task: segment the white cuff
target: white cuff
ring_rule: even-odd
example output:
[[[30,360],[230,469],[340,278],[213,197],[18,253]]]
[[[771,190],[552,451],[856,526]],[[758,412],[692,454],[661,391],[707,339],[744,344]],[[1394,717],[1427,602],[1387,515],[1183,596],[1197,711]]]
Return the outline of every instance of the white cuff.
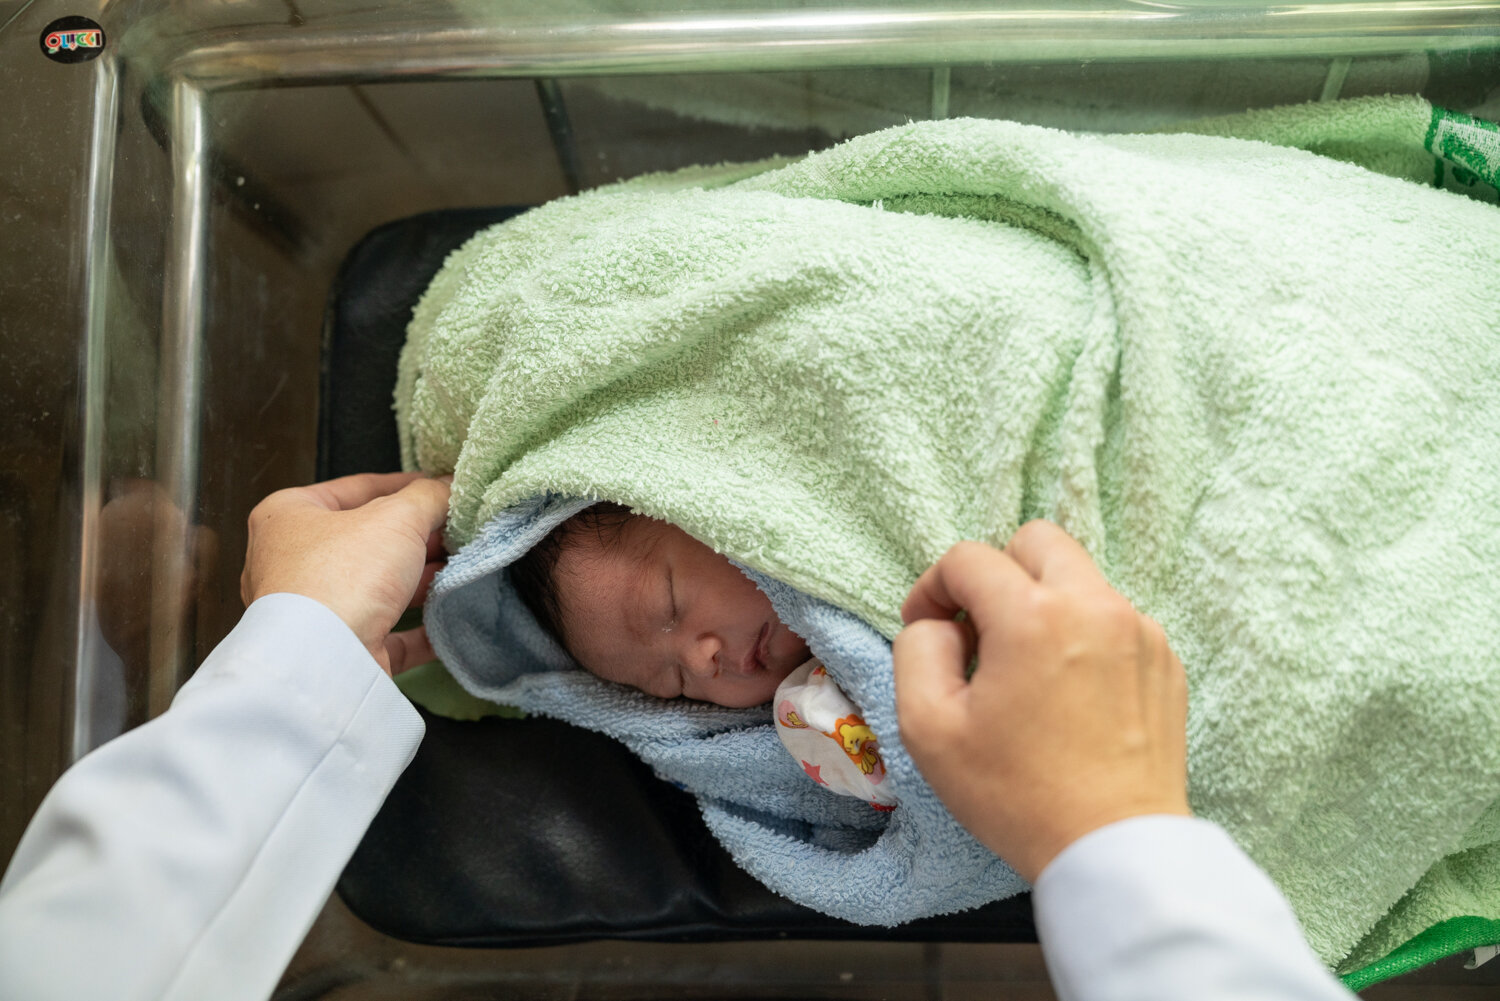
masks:
[[[1033,896],[1037,927],[1059,999],[1099,1001],[1271,998],[1346,1001],[1353,996],[1332,977],[1312,953],[1287,902],[1273,883],[1216,824],[1189,817],[1157,815],[1131,818],[1093,831],[1062,851],[1038,877]]]
[[[35,999],[95,998],[254,1001],[268,996],[393,783],[411,759],[424,731],[420,717],[338,616],[310,598],[280,593],[258,600],[183,688],[166,713],[87,754],[60,778],[29,825],[0,886],[0,995]]]

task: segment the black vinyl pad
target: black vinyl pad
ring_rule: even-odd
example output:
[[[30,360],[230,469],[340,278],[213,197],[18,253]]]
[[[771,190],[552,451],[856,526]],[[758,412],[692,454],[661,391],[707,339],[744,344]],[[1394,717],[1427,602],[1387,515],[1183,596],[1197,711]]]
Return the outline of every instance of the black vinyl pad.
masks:
[[[337,890],[355,915],[386,935],[417,943],[489,947],[550,945],[601,937],[669,941],[793,938],[992,942],[1036,941],[1028,895],[959,914],[910,923],[893,929],[860,926],[821,915],[777,896],[739,869],[707,830],[691,796],[660,780],[622,745],[601,735],[546,718],[456,721],[424,714],[428,733],[339,880]],[[350,252],[335,283],[326,316],[319,422],[318,478],[400,468],[392,399],[397,360],[412,308],[447,256],[477,230],[525,210],[508,208],[445,210],[393,222],[371,232]]]

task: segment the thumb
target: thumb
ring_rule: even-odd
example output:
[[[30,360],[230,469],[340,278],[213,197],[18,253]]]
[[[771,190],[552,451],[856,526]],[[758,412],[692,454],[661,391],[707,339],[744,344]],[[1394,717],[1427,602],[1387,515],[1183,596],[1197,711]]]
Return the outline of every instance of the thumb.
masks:
[[[424,478],[412,480],[389,498],[409,511],[424,537],[442,528],[447,518],[450,495],[449,484],[441,479]]]

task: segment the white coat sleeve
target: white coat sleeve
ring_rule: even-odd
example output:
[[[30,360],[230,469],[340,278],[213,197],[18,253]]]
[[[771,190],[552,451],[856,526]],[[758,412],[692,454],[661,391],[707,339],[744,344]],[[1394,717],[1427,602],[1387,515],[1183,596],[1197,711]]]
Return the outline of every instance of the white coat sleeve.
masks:
[[[1287,901],[1274,884],[1217,825],[1195,818],[1162,815],[1131,818],[1091,832],[1061,852],[1039,876],[1032,895],[1039,937],[1059,1001],[1333,1001],[1350,1001],[1354,996],[1315,958]]]
[[[0,886],[0,997],[29,999],[260,1001],[270,995],[372,817],[412,757],[424,731],[421,719],[344,623],[323,605],[295,594],[261,597],[182,689],[167,713],[82,757],[53,787],[29,825]]]

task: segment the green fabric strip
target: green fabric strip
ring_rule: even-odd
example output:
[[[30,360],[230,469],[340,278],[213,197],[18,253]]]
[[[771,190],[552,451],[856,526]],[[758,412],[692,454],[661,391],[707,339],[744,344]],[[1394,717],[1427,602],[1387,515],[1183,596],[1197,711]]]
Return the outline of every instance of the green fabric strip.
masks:
[[[1341,979],[1350,990],[1358,991],[1472,948],[1500,943],[1500,921],[1468,916],[1450,919],[1428,928],[1381,959],[1355,971],[1343,975]]]
[[[1492,187],[1500,187],[1500,125],[1482,120],[1457,112],[1434,107],[1424,145],[1429,151],[1463,173],[1459,179],[1466,182],[1472,179],[1481,181]]]

